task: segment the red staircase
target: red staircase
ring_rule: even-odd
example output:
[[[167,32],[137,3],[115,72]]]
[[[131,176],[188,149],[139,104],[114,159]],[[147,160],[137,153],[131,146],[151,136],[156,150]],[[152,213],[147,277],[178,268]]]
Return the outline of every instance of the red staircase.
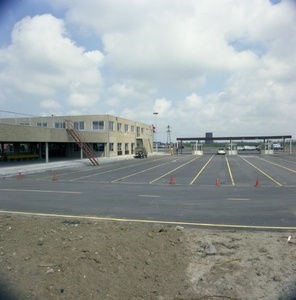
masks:
[[[69,120],[65,120],[66,129],[67,131],[73,138],[77,144],[82,150],[83,152],[88,158],[94,166],[99,165],[98,159],[97,159],[96,155],[93,150],[79,130],[74,129],[74,125],[73,121]]]

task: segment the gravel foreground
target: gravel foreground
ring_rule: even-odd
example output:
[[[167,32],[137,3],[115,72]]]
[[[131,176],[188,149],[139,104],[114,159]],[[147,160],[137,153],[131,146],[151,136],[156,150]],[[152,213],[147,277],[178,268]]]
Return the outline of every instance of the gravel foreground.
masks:
[[[296,299],[296,279],[294,275],[296,270],[296,232],[275,232],[199,229],[121,222],[99,221],[0,215],[0,264],[1,268],[0,285],[0,299],[68,299],[154,299],[158,300],[181,299],[249,299],[253,300],[260,299],[277,300]]]

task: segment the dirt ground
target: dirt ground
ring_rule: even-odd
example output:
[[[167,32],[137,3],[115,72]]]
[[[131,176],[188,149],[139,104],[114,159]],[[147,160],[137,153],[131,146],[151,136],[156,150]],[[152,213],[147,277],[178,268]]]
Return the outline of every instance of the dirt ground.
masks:
[[[19,216],[0,215],[0,299],[141,299],[155,299],[159,300],[176,299],[284,299],[295,299],[296,281],[294,274],[296,269],[296,232],[278,232],[246,231],[185,228],[123,222],[97,221]]]

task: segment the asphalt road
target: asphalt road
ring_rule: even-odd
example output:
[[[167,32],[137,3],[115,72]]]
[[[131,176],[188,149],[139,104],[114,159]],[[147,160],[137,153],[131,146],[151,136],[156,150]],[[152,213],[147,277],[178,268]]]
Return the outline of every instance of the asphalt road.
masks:
[[[147,159],[135,159],[107,164],[98,167],[84,166],[68,169],[56,170],[56,176],[57,180],[53,180],[53,171],[25,175],[20,181],[17,176],[0,180],[0,213],[15,213],[36,214],[48,216],[99,218],[111,220],[124,220],[140,222],[151,222],[178,225],[225,228],[229,227],[267,230],[296,229],[296,205],[295,201],[296,189],[296,154],[275,153],[275,155],[261,156],[256,153],[242,153],[237,156],[219,156],[214,153],[210,152],[202,156],[182,155],[174,155],[152,156]],[[258,179],[260,187],[254,187]],[[170,184],[173,180],[176,184]]]

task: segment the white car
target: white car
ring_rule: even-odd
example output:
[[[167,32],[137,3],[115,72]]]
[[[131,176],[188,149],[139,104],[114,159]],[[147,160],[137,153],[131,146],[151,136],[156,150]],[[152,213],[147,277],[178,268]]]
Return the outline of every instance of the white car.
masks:
[[[219,155],[225,155],[226,153],[224,149],[223,148],[219,148],[218,152],[216,153]]]
[[[245,151],[251,151],[256,150],[256,147],[254,146],[244,146],[243,149]]]
[[[239,151],[243,150],[243,147],[241,146],[237,146],[237,151]]]

